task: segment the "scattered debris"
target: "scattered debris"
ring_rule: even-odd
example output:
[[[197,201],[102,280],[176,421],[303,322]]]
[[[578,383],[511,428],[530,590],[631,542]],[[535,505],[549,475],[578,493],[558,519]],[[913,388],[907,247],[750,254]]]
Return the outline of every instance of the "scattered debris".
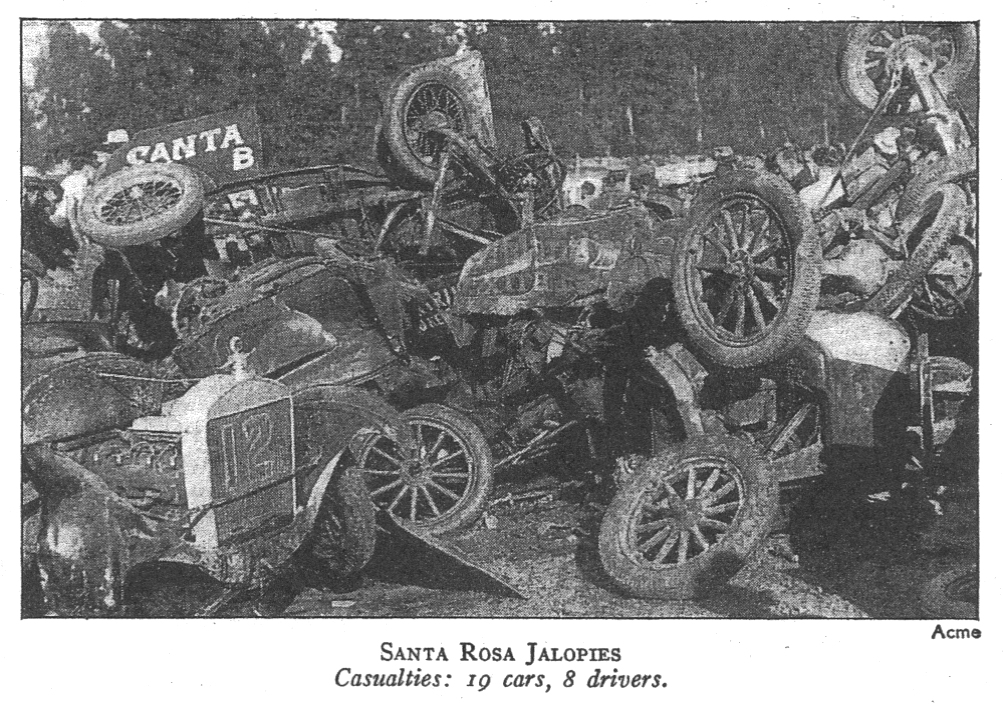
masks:
[[[917,392],[912,457],[919,472],[952,435],[975,373],[969,363],[929,352],[928,328],[966,313],[975,282],[975,150],[968,124],[948,103],[931,66],[916,49],[929,39],[896,35],[880,53],[889,84],[863,86],[873,33],[853,30],[842,68],[853,96],[872,113],[852,146],[783,147],[765,160],[745,160],[729,147],[655,166],[648,181],[608,163],[599,177],[578,165],[571,182],[539,119],[523,121],[523,151],[504,158],[497,150],[483,61],[474,50],[412,68],[392,85],[380,123],[383,173],[330,164],[265,175],[203,191],[203,181],[190,166],[123,168],[91,190],[86,225],[106,248],[77,243],[75,268],[59,260],[36,228],[24,266],[25,463],[43,512],[36,548],[47,609],[89,615],[119,611],[126,572],[140,562],[164,559],[198,565],[227,585],[224,597],[268,578],[303,545],[340,578],[356,576],[374,555],[378,527],[433,549],[438,557],[516,595],[516,585],[476,565],[454,541],[480,523],[496,537],[527,530],[519,523],[501,525],[494,509],[545,506],[571,488],[590,486],[589,506],[604,513],[597,547],[604,572],[626,593],[649,598],[690,599],[699,593],[695,563],[724,567],[716,581],[725,582],[769,532],[779,493],[774,481],[797,482],[845,465],[884,465],[884,398],[899,387]],[[491,496],[496,475],[545,465],[558,452],[572,458],[580,475],[556,487]],[[588,534],[577,522],[540,523],[536,534],[571,543]],[[912,111],[912,124],[870,133],[875,118],[892,109]],[[145,205],[140,221],[100,221],[134,197]],[[768,553],[796,565],[800,559],[786,543],[773,543]],[[154,181],[171,189],[170,199],[149,197]],[[867,495],[868,504],[892,500],[888,490]],[[138,537],[125,553],[104,545]],[[823,449],[846,455],[822,467]],[[153,372],[131,356],[162,360]],[[331,609],[351,609],[356,600],[331,600]]]

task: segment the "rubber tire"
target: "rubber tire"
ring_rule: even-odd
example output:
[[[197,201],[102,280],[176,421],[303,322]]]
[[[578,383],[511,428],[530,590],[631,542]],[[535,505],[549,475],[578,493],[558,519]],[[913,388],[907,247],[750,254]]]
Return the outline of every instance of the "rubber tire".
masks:
[[[973,566],[943,573],[939,575],[925,585],[920,598],[920,610],[923,617],[933,619],[963,619],[974,620],[978,619],[978,606],[973,603],[954,598],[948,595],[948,589],[950,585],[973,573],[978,577],[978,566]]]
[[[409,186],[415,183],[414,177],[404,170],[399,163],[390,147],[387,137],[386,130],[382,122],[376,127],[375,152],[375,159],[392,183]],[[424,187],[429,186],[422,181],[414,185]]]
[[[205,202],[203,181],[195,170],[183,164],[167,163],[151,163],[128,167],[112,174],[93,185],[83,199],[78,224],[83,233],[99,244],[116,248],[126,246],[148,243],[180,230],[199,214]],[[109,197],[119,192],[152,179],[163,179],[173,182],[181,191],[180,200],[167,210],[134,223],[116,225],[102,221],[99,211]]]
[[[749,170],[735,170],[715,179],[700,191],[690,211],[682,238],[676,243],[672,266],[672,286],[677,315],[696,350],[714,363],[733,368],[753,367],[774,361],[800,342],[807,330],[810,319],[818,304],[821,279],[821,246],[817,227],[798,196],[782,177],[768,173]],[[766,337],[747,345],[735,345],[720,341],[708,327],[690,290],[690,273],[687,254],[702,235],[703,228],[716,212],[719,204],[727,198],[740,193],[750,194],[770,205],[785,226],[795,251],[793,283],[790,297],[785,308],[772,323]]]
[[[913,213],[902,225],[908,232],[926,223],[928,211],[936,207],[936,195],[944,194],[938,213],[905,263],[889,277],[885,283],[864,306],[865,311],[891,317],[905,303],[916,287],[939,258],[952,239],[959,234],[963,224],[957,214],[967,206],[966,194],[959,186],[948,184],[940,187],[929,196],[921,210]]]
[[[343,471],[327,488],[312,529],[306,553],[314,566],[321,567],[328,576],[337,579],[345,579],[357,575],[369,562],[375,553],[376,543],[376,521],[375,508],[369,497],[369,492],[359,471],[350,468]]]
[[[377,152],[380,157],[386,156],[392,164],[388,172],[404,175],[419,184],[429,186],[434,184],[437,176],[437,167],[425,163],[413,154],[405,136],[404,112],[409,100],[418,89],[429,83],[439,83],[453,91],[459,98],[463,113],[463,124],[459,132],[465,134],[472,129],[471,116],[475,113],[474,98],[456,75],[451,70],[433,66],[418,69],[409,73],[392,86],[386,99],[381,123],[383,128],[377,142]]]
[[[420,528],[434,534],[440,534],[468,527],[480,518],[488,500],[494,481],[493,468],[494,464],[489,445],[482,431],[465,414],[440,404],[425,404],[407,411],[402,415],[404,423],[427,421],[443,426],[465,447],[472,477],[466,492],[457,503],[444,514],[434,519],[415,523]]]
[[[898,202],[895,215],[896,221],[901,222],[907,219],[940,185],[948,183],[958,183],[977,175],[977,148],[971,147],[943,157],[925,167],[909,180]]]
[[[736,437],[725,435],[698,435],[672,446],[663,453],[646,461],[617,493],[602,520],[599,537],[599,555],[605,571],[621,589],[634,596],[645,598],[684,600],[700,596],[737,573],[746,559],[774,528],[779,509],[779,491],[776,479],[770,475],[766,460],[757,448]],[[659,569],[637,562],[632,555],[629,536],[632,514],[649,486],[663,474],[688,458],[714,456],[729,459],[737,469],[745,492],[745,504],[740,507],[729,529],[718,543],[692,560],[671,568]]]
[[[868,112],[873,111],[880,99],[878,91],[864,71],[864,57],[867,55],[860,50],[866,46],[868,37],[877,25],[887,23],[858,23],[850,26],[846,40],[841,49],[838,61],[840,82],[846,94]],[[977,60],[977,50],[978,37],[974,26],[970,24],[959,24],[953,35],[959,50],[955,59],[934,74],[942,91],[949,96],[971,71]]]

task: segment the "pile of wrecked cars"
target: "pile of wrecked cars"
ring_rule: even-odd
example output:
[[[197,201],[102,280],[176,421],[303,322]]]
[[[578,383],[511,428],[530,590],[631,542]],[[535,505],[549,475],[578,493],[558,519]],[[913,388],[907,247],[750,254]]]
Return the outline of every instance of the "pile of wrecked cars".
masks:
[[[969,312],[975,285],[975,151],[971,126],[947,98],[975,61],[973,28],[942,24],[926,35],[871,24],[851,29],[840,67],[846,89],[872,116],[854,146],[779,151],[764,170],[724,161],[676,214],[638,193],[600,210],[561,207],[564,170],[538,120],[524,122],[525,151],[511,158],[498,156],[482,60],[474,51],[411,69],[391,86],[380,123],[381,174],[337,164],[279,173],[207,189],[193,170],[181,164],[134,166],[96,183],[85,202],[78,256],[89,256],[87,275],[58,288],[31,275],[24,314],[23,471],[38,497],[25,555],[38,566],[46,611],[70,616],[120,613],[128,573],[147,562],[194,564],[234,589],[267,581],[292,562],[318,562],[339,578],[361,572],[375,551],[378,525],[394,524],[432,542],[464,532],[484,517],[496,476],[539,459],[573,458],[589,478],[598,470],[608,502],[597,537],[600,563],[618,587],[634,596],[686,600],[728,579],[777,524],[780,488],[848,466],[894,466],[915,437],[918,459],[942,446],[972,385],[972,368],[958,359],[929,355],[925,328]],[[891,113],[911,117],[915,127],[868,133],[874,119]]]

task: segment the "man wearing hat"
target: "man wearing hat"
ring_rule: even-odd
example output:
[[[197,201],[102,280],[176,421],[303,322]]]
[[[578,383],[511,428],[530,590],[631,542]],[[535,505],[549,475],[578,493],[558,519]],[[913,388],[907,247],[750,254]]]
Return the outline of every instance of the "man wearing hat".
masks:
[[[109,149],[103,150],[97,150],[94,154],[99,165],[93,181],[97,181],[106,176],[109,161],[113,154],[122,146],[128,143],[130,138],[128,132],[123,129],[110,130],[103,145]]]
[[[117,147],[128,142],[128,134],[125,130],[117,129],[108,132],[105,140],[100,148],[93,150],[80,150],[70,158],[71,171],[60,183],[63,195],[52,216],[52,222],[61,227],[69,226],[73,230],[74,235],[78,235],[77,221],[80,205],[90,185],[104,176],[110,158]]]

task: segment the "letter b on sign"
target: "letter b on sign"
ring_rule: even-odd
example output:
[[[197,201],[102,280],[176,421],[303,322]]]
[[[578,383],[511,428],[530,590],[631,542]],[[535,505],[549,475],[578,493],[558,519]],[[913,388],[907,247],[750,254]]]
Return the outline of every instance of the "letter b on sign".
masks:
[[[252,147],[246,146],[240,146],[233,149],[233,171],[240,171],[252,167],[255,161]]]

